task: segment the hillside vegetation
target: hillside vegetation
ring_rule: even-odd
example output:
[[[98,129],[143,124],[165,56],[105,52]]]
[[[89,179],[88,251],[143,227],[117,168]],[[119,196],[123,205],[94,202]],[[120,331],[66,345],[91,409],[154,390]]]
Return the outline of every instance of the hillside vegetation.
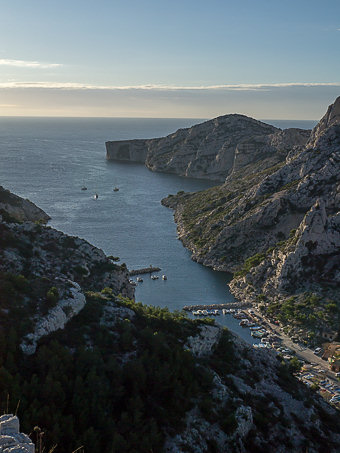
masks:
[[[54,447],[56,452],[69,453],[82,446],[85,453],[140,452],[261,451],[298,452],[308,447],[310,452],[337,452],[340,446],[339,423],[334,410],[292,376],[290,368],[270,351],[256,351],[226,330],[214,325],[212,321],[189,320],[181,313],[135,303],[126,268],[113,263],[103,252],[78,238],[71,237],[40,224],[39,216],[32,221],[1,216],[0,271],[0,406],[3,411],[17,412],[24,432],[42,435],[45,452]]]

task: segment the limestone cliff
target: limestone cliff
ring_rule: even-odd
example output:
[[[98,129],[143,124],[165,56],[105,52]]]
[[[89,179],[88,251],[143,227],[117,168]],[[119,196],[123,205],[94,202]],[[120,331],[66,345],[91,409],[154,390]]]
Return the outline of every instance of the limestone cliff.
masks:
[[[282,297],[307,291],[315,291],[320,298],[338,300],[339,282],[338,274],[340,245],[339,226],[340,194],[340,99],[339,97],[314,129],[306,145],[294,147],[287,155],[284,161],[272,166],[270,160],[264,159],[260,169],[255,162],[249,165],[245,177],[240,170],[229,176],[223,185],[193,194],[181,194],[162,200],[163,204],[174,209],[180,239],[193,253],[193,259],[216,269],[234,272],[240,271],[237,279],[231,282],[231,290],[241,299],[247,298],[255,302],[257,297]],[[320,331],[327,326],[338,329],[338,314],[335,318],[335,324],[329,324],[329,316],[325,316],[325,322],[318,327]]]
[[[137,162],[143,162],[150,170],[177,174],[183,176],[223,181],[226,177],[255,162],[259,163],[265,158],[272,158],[272,165],[283,160],[288,151],[294,146],[305,144],[311,132],[298,129],[289,129],[282,131],[272,126],[248,117],[234,114],[222,116],[186,129],[180,129],[167,137],[144,140],[106,141],[107,158]]]

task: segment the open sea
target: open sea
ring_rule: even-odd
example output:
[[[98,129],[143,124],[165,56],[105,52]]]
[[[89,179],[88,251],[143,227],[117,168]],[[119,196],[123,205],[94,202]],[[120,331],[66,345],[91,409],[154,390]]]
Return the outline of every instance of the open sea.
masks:
[[[140,138],[151,138],[164,136],[180,128],[189,127],[201,121],[196,119],[70,118],[28,118],[0,117],[0,184],[15,193],[34,202],[51,216],[50,226],[69,234],[83,238],[100,248],[107,254],[117,256],[131,269],[153,265],[161,268],[160,274],[167,274],[168,280],[151,280],[148,275],[144,275],[144,282],[137,285],[135,296],[137,301],[175,310],[189,304],[223,303],[234,300],[228,289],[229,274],[216,272],[192,261],[190,255],[177,238],[173,212],[161,205],[160,200],[169,194],[174,194],[181,190],[192,191],[202,190],[212,186],[212,182],[152,172],[140,164],[112,162],[106,160],[105,141]],[[218,317],[218,321],[237,333],[251,343],[255,342],[247,329],[240,328],[237,320],[228,315]],[[291,127],[312,128],[317,123],[313,121],[292,121],[264,120],[278,127],[285,128]],[[100,197],[96,200],[92,197],[96,192]],[[83,185],[87,187],[87,191],[80,190]],[[119,188],[118,192],[112,191],[115,186]]]

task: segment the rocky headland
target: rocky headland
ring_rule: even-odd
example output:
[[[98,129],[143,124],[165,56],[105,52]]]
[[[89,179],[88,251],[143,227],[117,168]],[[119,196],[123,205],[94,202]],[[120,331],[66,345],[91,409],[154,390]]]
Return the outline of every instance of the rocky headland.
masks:
[[[20,220],[9,214],[10,206],[0,216],[0,361],[0,402],[2,409],[16,407],[25,432],[31,432],[36,425],[44,449],[67,453],[83,447],[86,452],[108,453],[113,451],[146,452],[154,451],[185,452],[229,451],[240,452],[272,451],[279,452],[338,452],[340,447],[340,426],[336,411],[292,376],[292,365],[283,364],[273,351],[257,351],[225,329],[214,325],[212,321],[190,320],[183,314],[134,302],[127,269],[111,262],[101,251],[80,238],[71,237],[42,224],[46,219],[46,214],[39,211],[31,219],[20,215]],[[24,441],[31,448],[29,438]]]
[[[240,299],[259,304],[264,312],[279,317],[284,325],[289,325],[294,330],[302,328],[304,340],[317,337],[321,340],[323,333],[329,331],[335,339],[339,331],[339,288],[340,240],[339,229],[340,189],[340,96],[328,109],[325,115],[311,133],[305,145],[292,146],[283,160],[272,167],[270,159],[264,158],[261,163],[262,167],[259,172],[256,164],[250,164],[245,175],[240,172],[229,175],[224,184],[201,192],[189,194],[181,193],[163,200],[163,204],[174,209],[179,237],[192,252],[193,259],[207,266],[234,273],[234,278],[230,284],[231,291]],[[287,303],[293,306],[289,311]]]
[[[19,421],[18,417],[12,414],[5,414],[0,416],[0,449],[1,453],[34,453],[35,449],[34,445],[29,436],[25,434],[20,432],[19,425]]]
[[[189,177],[224,181],[226,177],[245,169],[251,164],[255,164],[259,171],[262,167],[262,161],[265,157],[274,165],[283,160],[290,149],[294,146],[301,146],[305,144],[309,136],[309,132],[301,129],[290,129],[282,130],[243,115],[233,114],[219,117],[185,129],[180,129],[167,137],[144,140],[106,141],[107,159],[112,160],[120,160],[143,163],[152,171],[171,173]]]

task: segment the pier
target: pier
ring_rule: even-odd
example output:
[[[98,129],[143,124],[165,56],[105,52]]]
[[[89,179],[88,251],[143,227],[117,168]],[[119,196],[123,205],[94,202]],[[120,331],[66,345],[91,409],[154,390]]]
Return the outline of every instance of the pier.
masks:
[[[205,309],[217,309],[244,308],[249,308],[253,305],[247,302],[229,302],[231,303],[215,304],[205,304],[195,305],[185,306],[184,305],[183,310],[188,311],[193,311]]]
[[[132,270],[130,270],[129,275],[132,276],[144,274],[155,272],[157,272],[161,270],[161,268],[157,267],[150,266],[150,267],[138,269]]]

